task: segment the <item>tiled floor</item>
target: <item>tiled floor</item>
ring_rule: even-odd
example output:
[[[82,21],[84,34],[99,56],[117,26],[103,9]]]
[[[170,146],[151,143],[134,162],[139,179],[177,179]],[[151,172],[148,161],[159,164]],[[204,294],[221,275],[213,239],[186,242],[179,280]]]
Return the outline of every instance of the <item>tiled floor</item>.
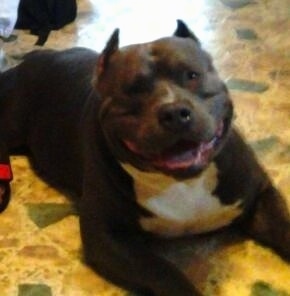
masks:
[[[115,27],[121,27],[121,44],[141,42],[171,34],[175,28],[177,18],[184,19],[200,38],[204,46],[214,57],[217,68],[229,85],[236,108],[236,125],[241,129],[256,152],[261,162],[290,204],[290,0],[189,0],[167,1],[149,0],[141,2],[129,0],[78,0],[78,17],[76,22],[59,31],[52,33],[46,46],[59,49],[79,45],[86,46],[100,50]],[[15,178],[12,184],[13,198],[8,210],[0,216],[0,296],[92,296],[127,295],[126,292],[114,287],[99,277],[82,264],[78,225],[78,221],[66,199],[43,183],[32,173],[25,158],[15,157],[12,162]],[[195,243],[181,242],[159,247],[160,251],[179,265],[206,295],[219,296],[231,296],[290,295],[290,267],[268,249],[262,247],[249,240],[241,241],[230,233],[226,232],[219,235],[212,235]],[[12,58],[32,49],[36,38],[25,32],[17,31],[18,40],[2,45],[7,56]]]

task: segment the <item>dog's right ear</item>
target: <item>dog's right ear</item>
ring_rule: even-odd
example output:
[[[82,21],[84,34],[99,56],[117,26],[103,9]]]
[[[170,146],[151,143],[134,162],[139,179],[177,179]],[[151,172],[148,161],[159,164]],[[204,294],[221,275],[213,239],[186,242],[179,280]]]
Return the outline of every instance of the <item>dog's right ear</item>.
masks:
[[[119,29],[115,29],[108,41],[104,49],[100,55],[98,59],[96,73],[97,71],[97,76],[100,76],[105,70],[109,62],[111,57],[119,48]]]

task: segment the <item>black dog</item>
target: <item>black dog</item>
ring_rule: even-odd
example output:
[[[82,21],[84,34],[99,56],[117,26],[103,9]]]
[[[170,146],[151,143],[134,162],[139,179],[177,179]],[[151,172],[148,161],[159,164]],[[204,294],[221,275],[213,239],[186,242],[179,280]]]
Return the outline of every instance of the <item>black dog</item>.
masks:
[[[144,240],[151,234],[172,237],[211,231],[232,224],[262,243],[271,246],[287,259],[290,255],[290,219],[286,204],[260,167],[252,153],[235,130],[231,128],[233,108],[227,89],[216,73],[210,57],[202,48],[198,40],[180,20],[174,36],[147,43],[118,48],[118,29],[114,32],[101,55],[87,49],[77,48],[60,52],[47,50],[30,53],[22,64],[0,75],[0,140],[2,209],[7,205],[9,194],[9,182],[12,176],[7,155],[16,149],[26,150],[37,172],[51,184],[74,196],[79,209],[81,233],[86,261],[94,270],[118,285],[147,295],[170,296],[184,296],[201,295],[173,265],[149,251]]]

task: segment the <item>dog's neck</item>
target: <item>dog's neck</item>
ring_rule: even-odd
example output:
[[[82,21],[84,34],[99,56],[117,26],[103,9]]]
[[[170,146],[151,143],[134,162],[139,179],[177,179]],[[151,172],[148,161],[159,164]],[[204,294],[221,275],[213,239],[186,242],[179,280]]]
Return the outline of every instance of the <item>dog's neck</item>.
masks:
[[[134,180],[134,185],[137,202],[143,207],[150,211],[155,216],[148,218],[141,218],[140,222],[142,227],[146,230],[165,236],[178,236],[193,233],[201,233],[210,231],[230,224],[235,218],[241,214],[240,201],[230,205],[223,205],[218,197],[213,193],[218,183],[218,172],[216,166],[212,163],[208,168],[197,177],[180,181],[172,177],[159,173],[150,173],[141,171],[130,165],[122,165],[125,170],[131,175]]]

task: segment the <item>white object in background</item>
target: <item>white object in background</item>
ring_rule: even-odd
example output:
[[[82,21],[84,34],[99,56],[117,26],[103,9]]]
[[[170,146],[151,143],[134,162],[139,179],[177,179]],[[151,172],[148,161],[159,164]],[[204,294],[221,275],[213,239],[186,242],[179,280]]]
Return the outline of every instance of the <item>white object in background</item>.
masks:
[[[9,37],[11,34],[14,28],[17,18],[18,8],[20,0],[0,0],[0,36],[5,37]]]

